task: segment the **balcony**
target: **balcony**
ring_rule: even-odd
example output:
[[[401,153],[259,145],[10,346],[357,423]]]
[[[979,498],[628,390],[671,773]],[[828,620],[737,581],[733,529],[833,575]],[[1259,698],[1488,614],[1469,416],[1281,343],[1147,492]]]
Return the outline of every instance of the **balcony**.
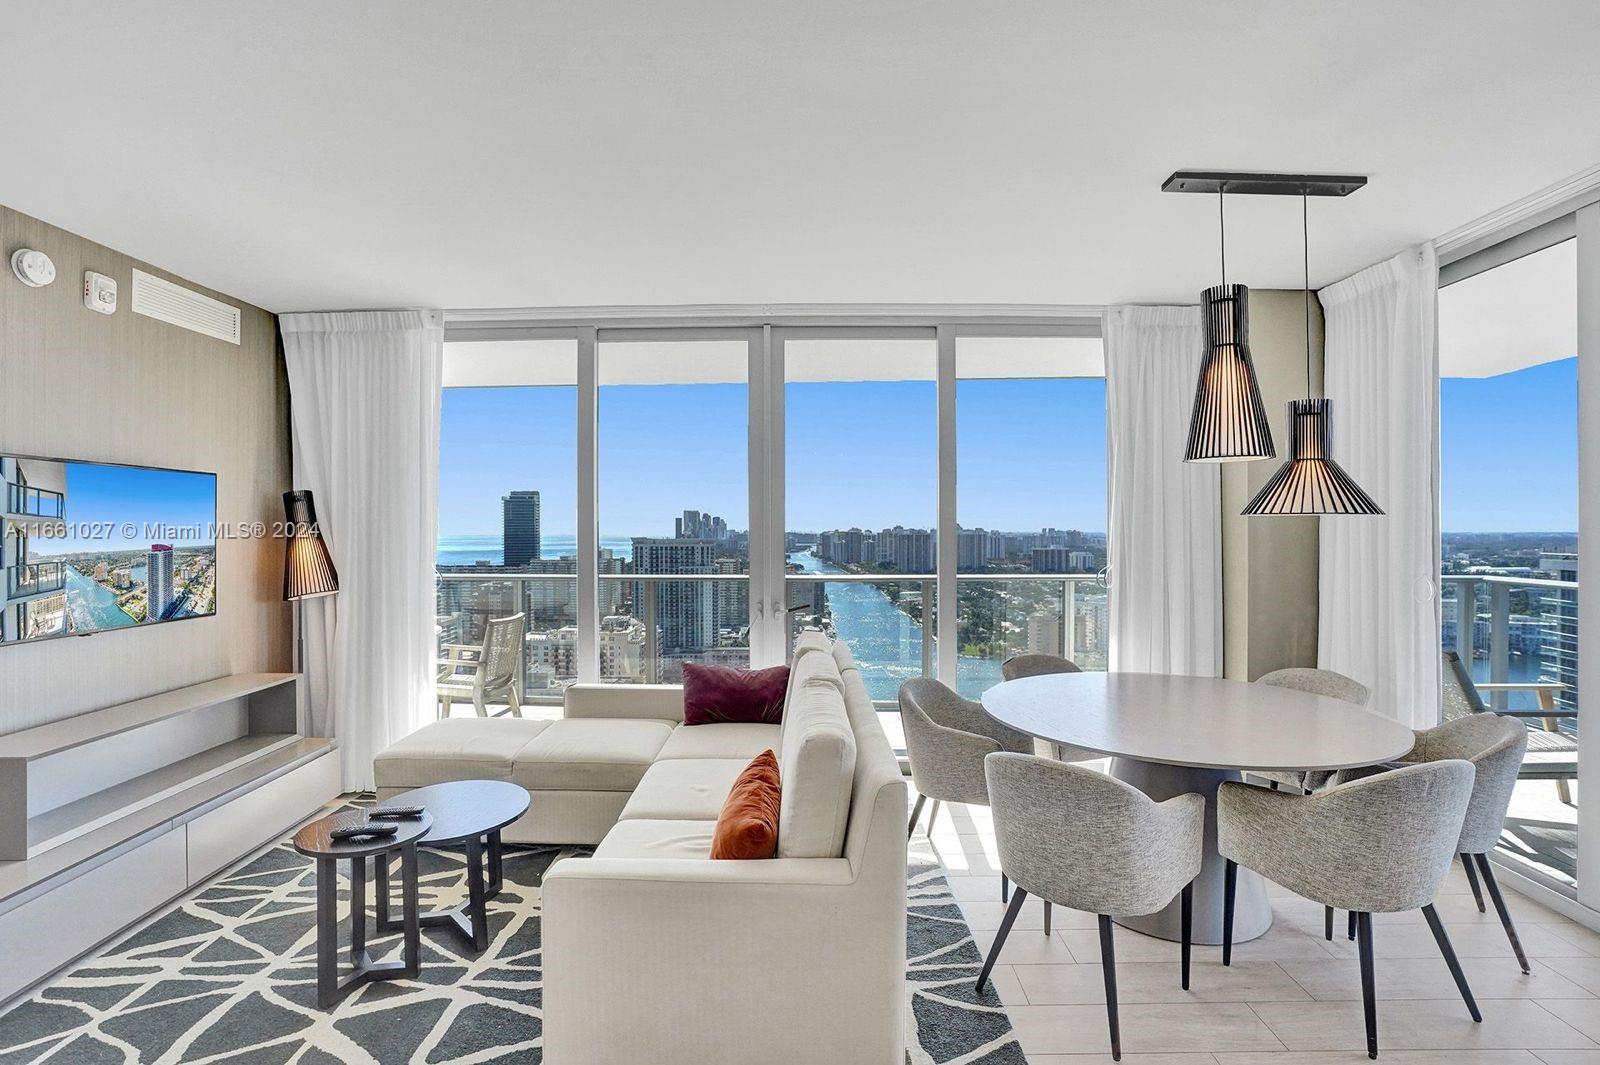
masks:
[[[20,564],[7,567],[5,581],[8,599],[14,600],[59,592],[66,586],[66,568],[63,562],[41,562],[29,564]]]
[[[6,512],[12,515],[59,519],[64,517],[64,496],[62,492],[11,483],[7,483]]]
[[[1515,787],[1499,849],[1498,856],[1539,881],[1570,894],[1575,887],[1577,847],[1577,781],[1559,766],[1575,764],[1575,752],[1554,754],[1540,750],[1539,733],[1575,740],[1578,736],[1577,581],[1486,575],[1443,574],[1442,642],[1445,649],[1454,650],[1467,667],[1490,709],[1514,713],[1529,723],[1531,744],[1524,762],[1524,776]]]

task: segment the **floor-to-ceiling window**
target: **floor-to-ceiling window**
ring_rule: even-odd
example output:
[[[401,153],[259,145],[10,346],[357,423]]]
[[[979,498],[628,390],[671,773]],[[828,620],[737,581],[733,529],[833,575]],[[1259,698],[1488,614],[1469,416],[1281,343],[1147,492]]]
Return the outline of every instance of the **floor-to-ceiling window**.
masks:
[[[897,319],[894,323],[819,324],[815,321],[475,324],[450,332],[442,413],[438,617],[441,671],[471,656],[489,618],[526,614],[524,703],[555,705],[572,681],[674,682],[687,661],[763,666],[782,662],[798,628],[818,625],[850,643],[872,696],[888,711],[903,680],[934,674],[974,695],[996,680],[1004,657],[1029,648],[1067,654],[1086,668],[1104,668],[1105,408],[1097,319],[1010,321],[994,326]]]
[[[1102,353],[1099,338],[958,336],[956,340],[957,484],[958,689],[971,698],[999,681],[1003,660],[1021,652],[1065,656],[1087,670],[1105,670],[1109,621],[1103,573],[1106,560],[1106,411]]]
[[[671,338],[670,332],[655,339],[603,339],[598,346],[598,475],[600,675],[607,682],[680,683],[685,661],[745,668],[750,664],[748,385],[749,344],[743,339]]]
[[[933,672],[938,536],[938,459],[935,344],[932,330],[916,330],[889,336],[786,332],[781,339],[784,375],[785,485],[784,521],[790,633],[817,625],[849,643],[870,695],[878,702],[892,702],[903,680]]]
[[[447,344],[440,426],[440,473],[436,594],[439,672],[445,687],[471,681],[488,620],[523,614],[526,628],[521,696],[529,704],[559,705],[563,688],[577,678],[576,431],[576,343],[568,338]],[[470,701],[452,700],[452,713],[475,713]]]
[[[1528,239],[1446,272],[1439,305],[1441,412],[1442,646],[1464,666],[1483,702],[1493,710],[1520,715],[1529,727],[1529,747],[1503,832],[1498,858],[1554,886],[1572,892],[1578,877],[1578,634],[1579,554],[1578,477],[1577,240],[1560,225],[1540,239]]]

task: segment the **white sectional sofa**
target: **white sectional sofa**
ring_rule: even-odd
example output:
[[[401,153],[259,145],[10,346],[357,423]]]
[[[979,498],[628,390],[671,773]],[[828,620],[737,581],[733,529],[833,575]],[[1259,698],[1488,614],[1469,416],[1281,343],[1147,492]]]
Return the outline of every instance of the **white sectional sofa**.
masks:
[[[848,649],[814,632],[797,640],[782,725],[738,724],[683,725],[682,690],[675,686],[578,685],[568,690],[563,720],[450,719],[428,726],[382,753],[374,763],[380,796],[449,779],[504,779],[521,783],[533,794],[528,813],[504,833],[507,841],[598,844],[593,857],[559,860],[542,884],[544,1059],[551,1065],[827,1063],[904,1063],[905,837],[906,785]],[[735,777],[753,757],[769,747],[779,754],[781,791],[779,857],[757,861],[711,861],[709,855],[715,820]]]

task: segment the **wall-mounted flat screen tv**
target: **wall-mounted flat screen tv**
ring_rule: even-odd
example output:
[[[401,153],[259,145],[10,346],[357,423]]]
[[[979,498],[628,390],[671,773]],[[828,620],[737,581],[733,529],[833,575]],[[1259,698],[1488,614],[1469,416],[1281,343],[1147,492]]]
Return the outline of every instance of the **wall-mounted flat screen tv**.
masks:
[[[213,615],[216,609],[216,474],[0,454],[0,482],[4,495],[0,517],[0,646]]]

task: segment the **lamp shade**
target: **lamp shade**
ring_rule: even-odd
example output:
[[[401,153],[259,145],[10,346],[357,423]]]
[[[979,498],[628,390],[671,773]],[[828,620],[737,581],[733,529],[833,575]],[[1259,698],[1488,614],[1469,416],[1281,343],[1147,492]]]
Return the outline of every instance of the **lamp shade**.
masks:
[[[331,594],[338,590],[338,576],[317,523],[311,491],[290,491],[283,494],[288,529],[285,548],[284,599],[290,601]]]
[[[1244,461],[1275,457],[1274,444],[1248,346],[1248,291],[1244,285],[1219,285],[1201,293],[1206,349],[1198,379],[1184,461]]]
[[[1245,516],[1270,515],[1380,515],[1384,512],[1329,455],[1329,399],[1292,400],[1287,404],[1292,442],[1290,457],[1242,511]]]

